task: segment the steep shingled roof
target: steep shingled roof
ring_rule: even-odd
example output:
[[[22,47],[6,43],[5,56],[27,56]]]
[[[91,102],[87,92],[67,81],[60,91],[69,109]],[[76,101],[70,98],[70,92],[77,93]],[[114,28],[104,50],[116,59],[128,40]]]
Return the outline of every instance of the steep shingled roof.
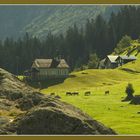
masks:
[[[35,67],[40,68],[69,68],[69,67],[65,60],[63,59],[55,60],[57,59],[35,59],[35,61],[33,63],[32,68],[37,68]]]
[[[112,63],[116,63],[116,59],[120,56],[116,55],[116,56],[111,55],[106,56],[108,57],[108,58],[111,62]]]
[[[135,60],[138,59],[134,56],[132,55],[128,56],[128,55],[121,56],[122,55],[118,56],[124,60]]]

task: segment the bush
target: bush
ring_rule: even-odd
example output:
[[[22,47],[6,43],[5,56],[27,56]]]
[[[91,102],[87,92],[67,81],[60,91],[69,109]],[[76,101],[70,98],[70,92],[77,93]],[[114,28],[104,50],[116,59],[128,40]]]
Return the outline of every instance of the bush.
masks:
[[[128,83],[127,87],[126,88],[125,92],[127,95],[126,100],[131,100],[133,97],[133,93],[135,92],[133,88],[132,84]]]
[[[99,60],[99,59],[96,53],[91,54],[89,56],[88,67],[89,69],[98,68]]]

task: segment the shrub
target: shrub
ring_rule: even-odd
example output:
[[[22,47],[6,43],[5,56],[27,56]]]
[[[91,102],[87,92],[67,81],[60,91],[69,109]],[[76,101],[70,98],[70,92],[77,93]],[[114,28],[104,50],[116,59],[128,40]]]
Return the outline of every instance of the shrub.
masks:
[[[135,92],[133,88],[132,84],[128,83],[128,84],[125,91],[127,95],[126,100],[131,100],[133,97],[133,93]]]
[[[88,68],[90,69],[97,68],[99,63],[99,59],[96,53],[91,54],[89,55]]]

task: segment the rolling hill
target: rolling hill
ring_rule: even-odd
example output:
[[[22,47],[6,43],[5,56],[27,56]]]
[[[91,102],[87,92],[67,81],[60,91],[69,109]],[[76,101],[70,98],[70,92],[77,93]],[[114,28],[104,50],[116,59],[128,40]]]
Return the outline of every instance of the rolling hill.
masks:
[[[50,88],[42,89],[41,92],[45,94],[51,94],[49,93],[54,92],[58,95],[65,101],[72,104],[81,109],[92,117],[95,118],[101,122],[114,129],[117,133],[122,134],[139,134],[140,132],[140,127],[139,120],[140,122],[139,111],[139,105],[130,105],[129,102],[122,102],[121,100],[125,98],[126,94],[125,89],[128,83],[132,83],[133,86],[135,91],[134,95],[140,95],[140,85],[139,87],[140,79],[140,67],[139,69],[140,63],[139,44],[137,40],[133,40],[135,41],[132,41],[131,46],[125,49],[121,54],[125,54],[129,53],[131,56],[131,54],[136,55],[138,59],[134,62],[131,62],[126,64],[121,67],[114,69],[93,69],[76,72],[71,72],[70,77],[66,79],[63,83],[56,85],[48,87]],[[66,96],[66,92],[69,92],[67,91],[74,92],[76,91],[79,92],[79,96]],[[88,91],[92,92],[90,96],[86,96],[83,94],[87,91]],[[107,91],[108,89],[111,93],[109,95],[105,95],[105,91]]]
[[[10,6],[12,5],[5,6],[7,5],[1,5],[0,8],[0,21],[1,19],[0,26],[0,31],[1,29],[0,35],[0,39],[5,39],[6,37],[10,37],[17,38],[21,36],[27,32],[33,36],[36,36],[40,38],[44,38],[47,34],[50,31],[55,34],[63,33],[67,30],[69,26],[73,26],[75,22],[79,28],[80,27],[85,23],[87,19],[95,19],[97,15],[101,14],[107,19],[108,19],[112,11],[117,12],[120,8],[120,6],[111,6],[100,5],[102,6],[96,5],[29,5],[14,5]]]
[[[123,55],[127,54],[125,55],[129,54],[130,55],[135,55],[137,58],[138,59],[134,62],[129,63],[121,67],[120,69],[126,70],[134,72],[138,72],[139,74],[140,70],[140,66],[139,68],[140,64],[140,44],[138,40],[134,40],[130,43],[132,44],[122,52],[121,55],[125,54]]]
[[[139,76],[140,70],[140,49],[140,43],[137,41],[139,40],[132,40],[131,44],[129,47],[125,48],[123,52],[120,53],[120,55],[128,55],[129,52],[129,55],[135,55],[137,58],[137,60],[126,64],[115,69],[90,69],[82,71],[74,72],[71,73],[69,78],[67,78],[64,82],[64,83],[54,86],[53,87],[60,89],[62,85],[62,89],[67,89],[69,86],[69,89],[75,89],[77,90],[83,88],[83,89],[88,88],[98,87],[105,86],[111,86],[115,84],[119,84],[123,82],[127,82],[131,80],[135,80],[140,78]]]
[[[139,112],[139,105],[135,106],[136,105],[130,105],[129,102],[122,102],[121,100],[125,98],[126,95],[125,90],[126,85],[127,86],[128,82],[132,83],[135,91],[134,95],[139,95],[140,87],[139,88],[140,78],[140,74],[136,73],[131,73],[118,69],[114,70],[88,70],[77,72],[72,73],[72,77],[74,78],[69,78],[64,81],[64,83],[58,84],[45,89],[42,89],[41,92],[45,94],[55,93],[55,94],[60,96],[62,100],[71,104],[79,108],[90,115],[92,117],[103,123],[109,127],[113,128],[118,134],[139,134],[140,132],[140,127],[139,123],[140,119],[138,112]],[[66,92],[69,92],[67,91],[73,92],[77,92],[80,94],[77,96],[66,96]],[[86,91],[90,91],[92,95],[88,96],[83,95]],[[111,93],[109,95],[105,95],[105,91],[107,91],[108,89]]]

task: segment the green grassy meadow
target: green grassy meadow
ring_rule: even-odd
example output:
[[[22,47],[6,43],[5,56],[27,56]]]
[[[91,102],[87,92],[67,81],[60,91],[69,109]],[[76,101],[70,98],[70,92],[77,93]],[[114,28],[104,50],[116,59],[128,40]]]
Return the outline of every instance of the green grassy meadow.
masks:
[[[125,92],[125,88],[128,83],[128,82],[132,83],[135,90],[135,95],[140,93],[140,74],[138,73],[130,73],[119,69],[109,70],[98,70],[94,69],[96,70],[86,70],[78,72],[74,72],[69,75],[72,75],[68,78],[62,83],[57,85],[51,86],[50,87],[46,89],[42,89],[41,92],[45,94],[49,94],[54,91],[57,95],[61,96],[61,100],[70,103],[84,111],[85,113],[89,114],[92,118],[97,120],[101,122],[107,126],[112,128],[113,129],[119,134],[140,134],[140,114],[136,113],[140,111],[140,106],[138,105],[130,105],[129,102],[121,102],[122,99],[126,96]],[[79,96],[66,96],[66,91],[71,91],[71,92],[75,91],[79,92]],[[84,96],[85,91],[91,91],[91,95],[89,96]],[[105,95],[104,92],[107,90],[111,91],[109,95]]]
[[[140,44],[137,40],[133,40],[130,47],[126,48],[121,55],[126,55],[130,52],[130,55],[136,55],[137,59],[136,61],[128,63],[118,68],[114,69],[93,69],[76,72],[72,72],[68,78],[62,83],[53,86],[49,86],[49,88],[42,89],[41,92],[45,94],[49,94],[52,92],[54,92],[60,96],[63,101],[70,103],[84,111],[85,113],[89,114],[92,118],[97,120],[101,122],[107,126],[115,130],[118,134],[122,135],[129,134],[140,134],[140,114],[136,113],[140,111],[140,105],[133,105],[128,102],[121,102],[126,96],[125,89],[128,83],[132,83],[135,91],[134,95],[140,95],[140,50]],[[73,92],[75,91],[79,92],[79,96],[66,96],[67,91]],[[84,96],[85,91],[91,91],[91,96]],[[104,94],[107,90],[111,91],[109,95]]]

